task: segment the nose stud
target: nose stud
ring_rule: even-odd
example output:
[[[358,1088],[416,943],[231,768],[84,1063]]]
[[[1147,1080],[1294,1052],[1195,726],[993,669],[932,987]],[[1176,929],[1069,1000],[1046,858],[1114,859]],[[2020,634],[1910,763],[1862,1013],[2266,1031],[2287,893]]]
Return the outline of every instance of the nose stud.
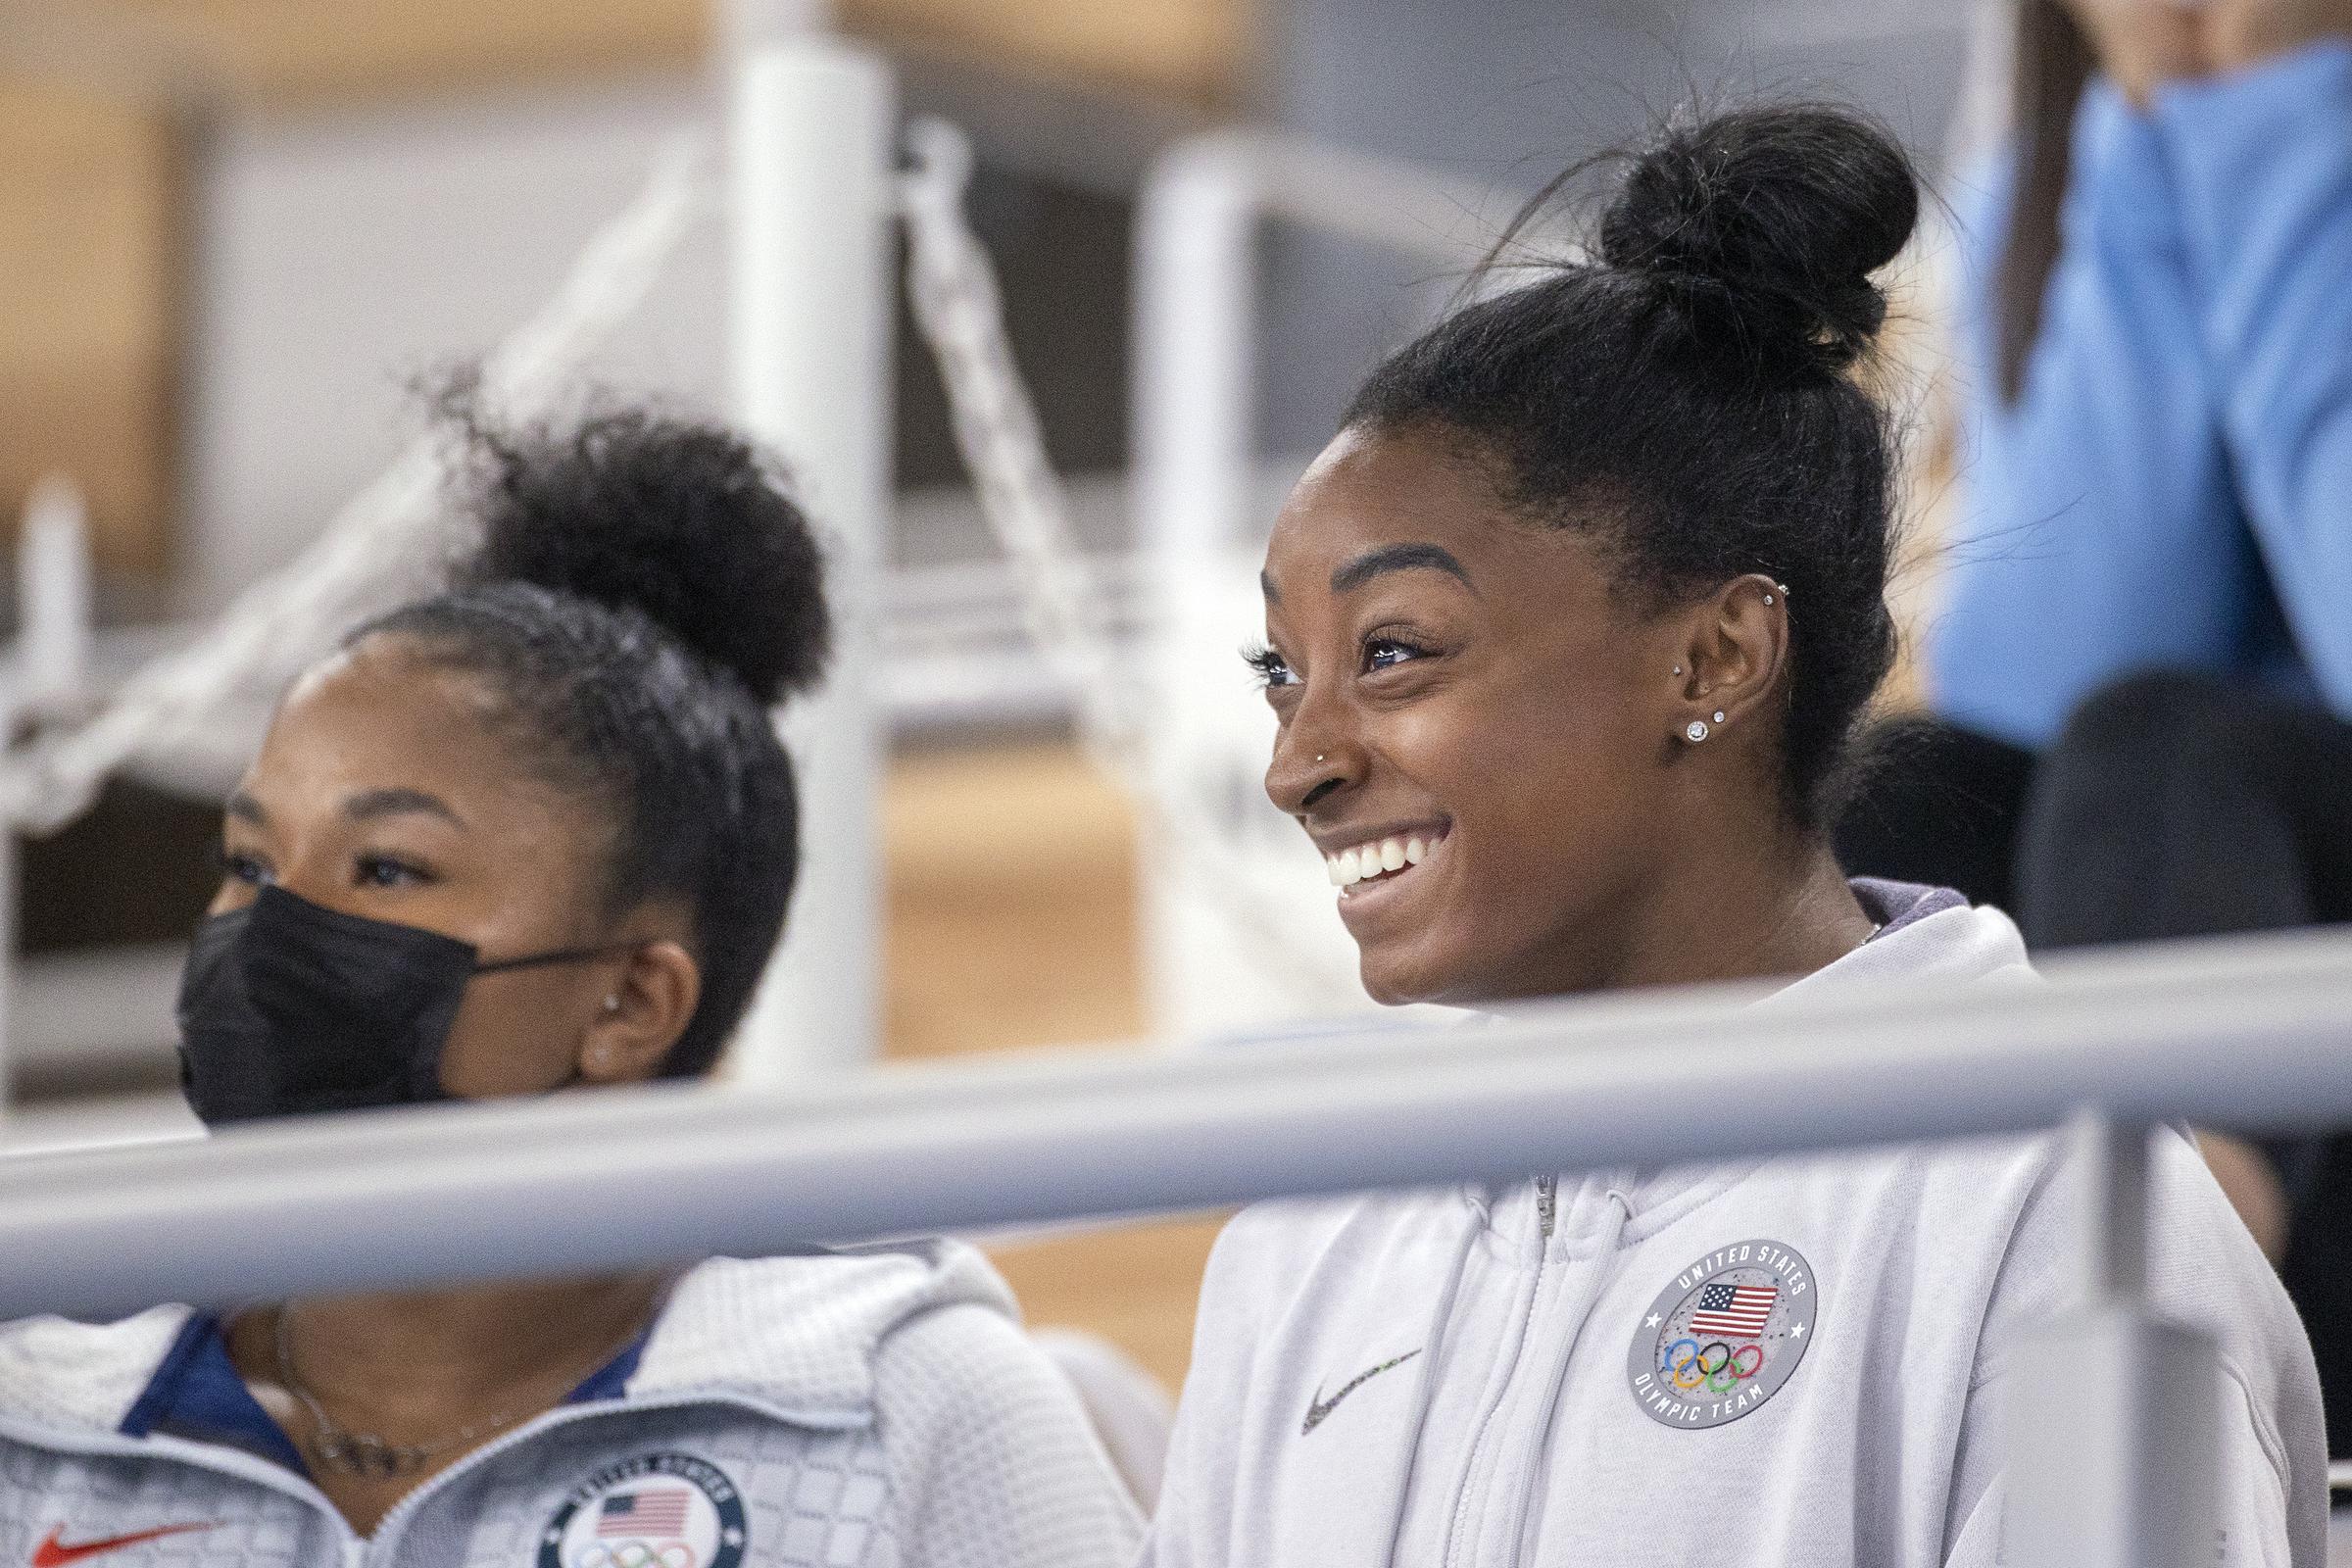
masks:
[[[1326,759],[1324,754],[1319,754],[1314,758],[1315,762],[1319,764],[1325,761]]]

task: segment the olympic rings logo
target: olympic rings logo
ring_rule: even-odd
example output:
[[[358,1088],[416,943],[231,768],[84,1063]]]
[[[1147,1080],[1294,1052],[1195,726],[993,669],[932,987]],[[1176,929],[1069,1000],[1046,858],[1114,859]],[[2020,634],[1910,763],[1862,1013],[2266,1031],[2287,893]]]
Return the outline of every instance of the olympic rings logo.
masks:
[[[1711,1341],[1704,1345],[1687,1336],[1672,1343],[1661,1351],[1659,1370],[1678,1391],[1692,1392],[1702,1387],[1717,1395],[1726,1394],[1760,1371],[1765,1358],[1761,1346],[1750,1342],[1735,1348],[1724,1341]]]
[[[698,1568],[698,1555],[687,1543],[675,1540],[659,1543],[631,1539],[614,1543],[591,1542],[572,1556],[572,1568]]]

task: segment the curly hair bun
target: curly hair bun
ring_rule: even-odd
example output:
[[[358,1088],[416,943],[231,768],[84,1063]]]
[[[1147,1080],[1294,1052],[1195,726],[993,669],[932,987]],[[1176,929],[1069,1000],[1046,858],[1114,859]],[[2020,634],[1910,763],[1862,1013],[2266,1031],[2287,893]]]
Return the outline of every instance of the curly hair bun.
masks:
[[[723,427],[630,411],[598,415],[565,431],[498,431],[463,405],[452,410],[475,454],[483,542],[459,573],[461,583],[523,582],[645,615],[712,666],[732,672],[766,707],[813,684],[823,672],[831,639],[820,552],[805,514],[787,493],[782,476],[745,440]]]
[[[1769,367],[1835,373],[1866,352],[1886,317],[1886,302],[1870,275],[1895,258],[1915,227],[1920,194],[1909,160],[1889,135],[1848,111],[1826,106],[1783,104],[1742,108],[1692,123],[1672,124],[1637,160],[1602,219],[1599,256],[1610,269],[1650,279],[1683,306],[1705,336],[1723,336]]]

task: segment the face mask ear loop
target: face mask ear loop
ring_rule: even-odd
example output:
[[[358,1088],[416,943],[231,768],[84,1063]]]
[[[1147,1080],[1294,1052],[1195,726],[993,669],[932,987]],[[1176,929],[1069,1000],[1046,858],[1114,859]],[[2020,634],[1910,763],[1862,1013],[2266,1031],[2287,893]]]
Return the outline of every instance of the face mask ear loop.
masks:
[[[472,972],[475,976],[530,968],[590,961],[621,953],[631,952],[647,944],[642,941],[630,941],[590,947],[566,949],[490,962],[475,962]]]

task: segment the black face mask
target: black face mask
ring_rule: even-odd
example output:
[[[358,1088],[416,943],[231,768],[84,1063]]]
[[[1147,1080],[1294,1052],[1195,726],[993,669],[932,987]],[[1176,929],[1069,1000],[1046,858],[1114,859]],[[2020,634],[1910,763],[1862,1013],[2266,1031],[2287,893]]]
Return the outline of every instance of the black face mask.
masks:
[[[559,951],[485,964],[473,945],[430,931],[330,910],[274,886],[264,886],[251,905],[202,921],[183,971],[177,1006],[183,1090],[195,1113],[210,1126],[275,1116],[422,1103],[449,1098],[439,1079],[442,1050],[470,979],[476,974],[582,960],[624,950],[627,945]]]

